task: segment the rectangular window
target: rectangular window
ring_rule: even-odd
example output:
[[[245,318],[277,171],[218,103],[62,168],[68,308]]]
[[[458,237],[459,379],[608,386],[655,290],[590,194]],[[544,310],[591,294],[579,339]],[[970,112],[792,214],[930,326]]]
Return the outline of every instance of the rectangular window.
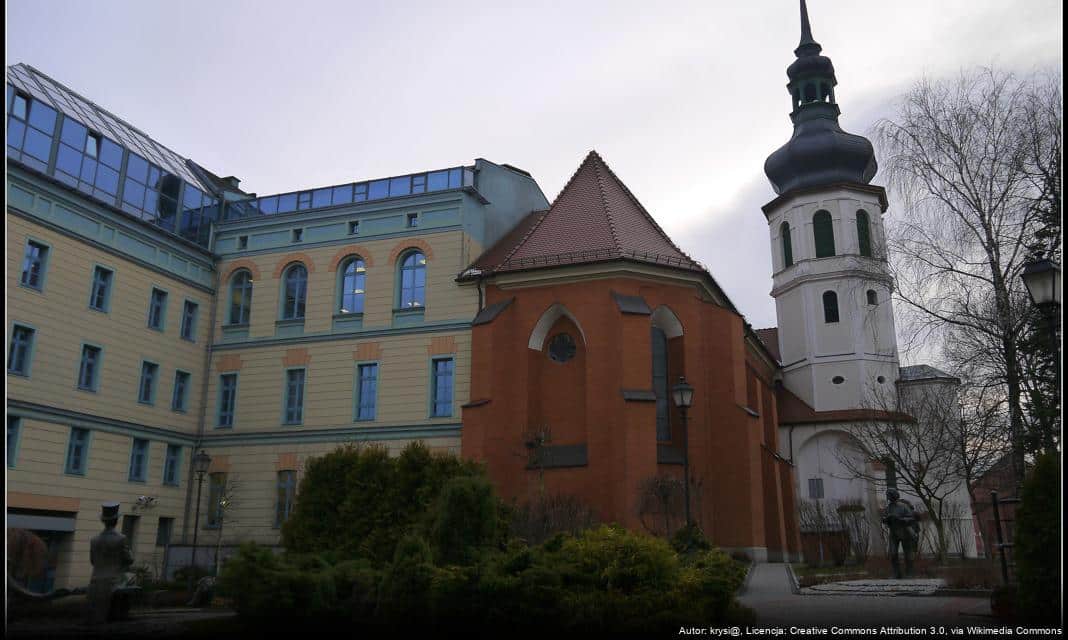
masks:
[[[163,484],[174,486],[179,486],[180,460],[182,448],[180,445],[168,444],[166,448],[165,460],[163,474]]]
[[[98,382],[99,372],[101,362],[102,348],[91,345],[83,345],[81,360],[78,379],[78,388],[82,390],[92,391],[96,391]]]
[[[285,408],[285,413],[284,420],[285,424],[299,424],[302,422],[304,398],[304,391],[305,369],[291,369],[286,371]]]
[[[406,226],[409,228],[414,228],[418,227],[418,214],[407,214]]]
[[[232,427],[234,424],[238,375],[235,373],[229,373],[220,375],[220,381],[219,385],[220,389],[218,412],[217,426],[222,427]]]
[[[154,363],[143,361],[138,394],[138,402],[146,404],[154,404],[156,387],[158,374],[158,365]]]
[[[190,383],[190,373],[178,370],[175,373],[171,410],[184,412],[187,408],[187,401]]]
[[[278,471],[277,494],[276,503],[275,526],[278,527],[287,520],[291,513],[293,507],[296,489],[296,472],[291,470]]]
[[[98,311],[107,312],[109,308],[111,286],[113,275],[112,271],[103,267],[97,266],[94,271],[89,304],[90,308]]]
[[[125,537],[128,548],[132,550],[136,548],[136,535],[138,531],[140,516],[134,515],[124,515],[122,519],[122,533]]]
[[[357,365],[357,405],[356,420],[375,420],[376,408],[377,382],[378,365],[374,363]]]
[[[350,221],[349,224],[348,231],[349,235],[357,235],[359,232],[359,221]]]
[[[162,331],[164,327],[167,297],[167,292],[153,287],[151,295],[148,317],[148,327],[154,329]]]
[[[452,415],[453,395],[453,358],[433,360],[432,391],[432,417],[447,417]]]
[[[237,246],[239,250],[244,250],[248,248],[248,235],[238,236],[238,241]]]
[[[188,300],[184,302],[180,331],[181,338],[192,341],[195,340],[196,322],[198,310],[198,305]]]
[[[207,505],[207,527],[214,528],[220,527],[225,509],[223,502],[225,498],[225,492],[227,481],[227,474],[223,472],[209,473],[209,495]]]
[[[132,481],[145,482],[147,474],[147,466],[149,447],[149,441],[144,439],[133,439],[129,467],[128,479]]]
[[[49,249],[46,245],[30,240],[26,246],[22,267],[20,284],[40,291],[43,287]]]
[[[809,499],[824,499],[824,493],[823,478],[810,478],[808,481]]]
[[[295,243],[301,242],[303,237],[303,229],[292,229],[292,236],[291,241]]]
[[[29,327],[21,325],[13,325],[7,369],[9,373],[25,376],[29,376],[31,356],[35,330]]]
[[[158,523],[155,547],[167,547],[170,543],[173,531],[174,522],[174,518],[164,517],[160,517]]]
[[[14,468],[16,461],[16,457],[20,431],[21,421],[20,417],[7,415],[7,430],[6,449],[7,467]]]
[[[69,474],[84,475],[87,469],[87,464],[89,440],[89,430],[75,427],[71,429],[70,439],[67,454],[65,472]]]

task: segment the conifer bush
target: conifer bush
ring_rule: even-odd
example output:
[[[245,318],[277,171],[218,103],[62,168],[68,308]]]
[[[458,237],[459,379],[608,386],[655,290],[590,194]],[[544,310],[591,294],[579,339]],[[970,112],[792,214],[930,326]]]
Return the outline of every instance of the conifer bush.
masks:
[[[1014,549],[1018,581],[1016,610],[1023,619],[1038,621],[1059,620],[1061,596],[1060,591],[1061,550],[1060,537],[1060,499],[1059,456],[1053,452],[1038,455],[1033,470],[1021,489],[1021,501],[1016,512]]]

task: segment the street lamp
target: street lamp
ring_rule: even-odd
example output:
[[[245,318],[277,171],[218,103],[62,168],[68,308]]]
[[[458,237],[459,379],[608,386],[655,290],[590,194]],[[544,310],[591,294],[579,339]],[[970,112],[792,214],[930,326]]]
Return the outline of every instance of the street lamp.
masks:
[[[675,405],[680,411],[682,425],[683,447],[684,485],[685,517],[687,529],[692,525],[690,501],[688,436],[687,413],[692,404],[695,389],[687,383],[684,376],[680,376],[678,381],[672,388],[672,397]]]
[[[192,559],[192,565],[189,570],[188,583],[189,590],[193,591],[193,575],[196,570],[196,562],[198,543],[199,520],[202,483],[205,475],[210,468],[211,458],[202,448],[194,457],[192,462],[194,471],[197,475],[197,498],[195,516]]]
[[[1050,351],[1054,357],[1054,393],[1060,394],[1060,346],[1057,335],[1058,325],[1058,312],[1061,306],[1062,292],[1061,270],[1059,265],[1048,258],[1037,257],[1025,264],[1021,276],[1033,303],[1045,317],[1049,333]]]

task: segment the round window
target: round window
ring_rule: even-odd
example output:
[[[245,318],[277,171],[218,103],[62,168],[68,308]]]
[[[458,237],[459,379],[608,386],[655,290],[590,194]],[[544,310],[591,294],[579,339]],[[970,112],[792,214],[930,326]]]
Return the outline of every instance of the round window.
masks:
[[[879,376],[877,377],[877,381],[880,385],[881,384],[885,383],[885,377],[883,376]]]
[[[563,363],[573,358],[576,352],[576,345],[574,339],[568,334],[562,333],[554,336],[550,341],[548,351],[550,359],[556,362]]]
[[[840,376],[834,376],[836,377],[832,378],[832,383],[838,385],[844,383],[845,379],[844,377]]]

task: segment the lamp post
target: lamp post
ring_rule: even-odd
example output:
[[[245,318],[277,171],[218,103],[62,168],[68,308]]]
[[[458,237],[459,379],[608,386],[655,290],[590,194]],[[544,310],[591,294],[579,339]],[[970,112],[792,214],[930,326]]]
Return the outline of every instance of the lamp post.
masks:
[[[684,489],[685,511],[685,518],[687,529],[692,525],[690,499],[688,435],[687,412],[693,402],[694,388],[687,383],[684,376],[680,376],[678,381],[672,388],[672,395],[674,403],[680,411],[682,425],[683,445]]]
[[[1048,258],[1037,257],[1025,264],[1021,277],[1034,304],[1044,316],[1049,334],[1050,350],[1054,357],[1054,393],[1060,395],[1060,347],[1058,339],[1058,314],[1061,304],[1062,293],[1061,270],[1059,265]],[[1023,470],[1021,445],[1019,454],[1020,462],[1020,478]]]
[[[199,518],[202,483],[205,475],[210,467],[211,457],[202,449],[193,457],[193,468],[197,476],[197,497],[194,528],[192,560],[188,578],[188,587],[191,592],[193,589],[194,574],[196,569],[196,563],[198,544]]]

